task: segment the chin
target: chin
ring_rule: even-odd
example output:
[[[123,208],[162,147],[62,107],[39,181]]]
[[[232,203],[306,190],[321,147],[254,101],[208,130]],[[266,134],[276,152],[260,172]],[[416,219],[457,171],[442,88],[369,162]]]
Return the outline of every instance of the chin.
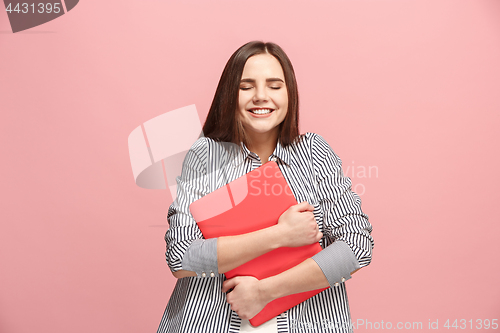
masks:
[[[265,134],[272,133],[276,128],[276,127],[274,128],[250,128],[249,131],[256,134]]]

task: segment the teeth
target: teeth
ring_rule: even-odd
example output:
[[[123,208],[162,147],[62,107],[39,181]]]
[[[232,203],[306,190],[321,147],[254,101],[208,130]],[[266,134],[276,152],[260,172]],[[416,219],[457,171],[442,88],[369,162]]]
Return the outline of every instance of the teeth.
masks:
[[[257,110],[251,110],[252,113],[257,114],[266,114],[271,112],[271,109],[259,109]]]

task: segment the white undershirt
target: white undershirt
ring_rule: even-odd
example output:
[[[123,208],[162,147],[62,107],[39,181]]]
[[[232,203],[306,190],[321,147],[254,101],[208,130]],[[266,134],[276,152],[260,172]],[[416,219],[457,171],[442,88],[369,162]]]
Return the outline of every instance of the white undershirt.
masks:
[[[268,321],[256,327],[253,327],[248,320],[241,320],[241,322],[240,333],[276,333],[277,331],[277,318],[275,317]]]

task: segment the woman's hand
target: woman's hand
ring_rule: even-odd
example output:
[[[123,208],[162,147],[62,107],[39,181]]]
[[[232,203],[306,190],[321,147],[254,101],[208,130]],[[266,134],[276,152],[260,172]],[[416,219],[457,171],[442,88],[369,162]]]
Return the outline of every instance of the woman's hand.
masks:
[[[282,247],[297,247],[312,244],[317,242],[321,239],[323,235],[319,230],[319,228],[313,213],[314,207],[306,201],[300,203],[291,207],[281,215],[278,221],[278,226],[281,230],[283,242]]]
[[[231,289],[234,289],[226,294],[227,302],[231,305],[231,309],[237,313],[240,318],[245,319],[251,319],[261,311],[272,299],[269,294],[264,291],[261,287],[260,281],[254,277],[250,276],[238,276],[223,282],[222,292],[227,292]]]

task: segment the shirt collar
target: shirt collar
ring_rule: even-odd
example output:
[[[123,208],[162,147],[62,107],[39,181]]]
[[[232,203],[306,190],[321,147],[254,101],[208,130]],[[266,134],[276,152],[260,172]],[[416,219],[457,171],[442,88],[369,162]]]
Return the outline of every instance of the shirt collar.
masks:
[[[233,165],[236,167],[240,165],[243,161],[253,154],[246,146],[242,141],[241,146],[242,150],[235,145],[235,149],[233,151]],[[291,155],[289,149],[282,146],[279,139],[278,140],[276,147],[273,153],[269,157],[270,160],[273,157],[277,157],[286,164],[290,166]]]

